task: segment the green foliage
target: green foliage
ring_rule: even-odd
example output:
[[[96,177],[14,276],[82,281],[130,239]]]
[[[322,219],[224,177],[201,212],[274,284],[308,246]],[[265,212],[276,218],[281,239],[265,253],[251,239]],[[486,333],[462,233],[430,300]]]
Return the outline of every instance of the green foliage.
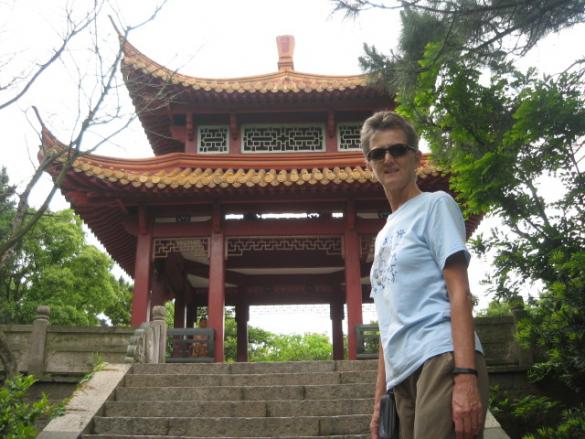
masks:
[[[94,247],[86,244],[81,219],[70,210],[58,212],[46,212],[31,231],[16,245],[14,257],[0,268],[0,323],[30,323],[34,317],[38,305],[49,305],[51,309],[51,323],[58,325],[97,325],[103,315],[118,325],[128,324],[130,317],[131,286],[122,279],[116,280],[110,272],[113,265],[111,258]],[[0,242],[6,238],[10,221],[14,213],[14,204],[9,197],[1,196],[0,204]],[[12,193],[4,174],[0,174],[0,194]]]
[[[543,396],[528,395],[520,396],[512,396],[507,392],[502,390],[497,386],[493,386],[490,390],[489,408],[492,413],[499,421],[507,433],[514,439],[522,437],[527,434],[535,433],[539,427],[550,426],[554,425],[561,411],[561,407],[559,403]]]
[[[499,300],[492,300],[488,305],[488,307],[477,312],[477,317],[494,317],[511,316],[512,312],[510,304],[508,302]]]
[[[281,334],[275,334],[257,327],[248,326],[248,358],[250,362],[296,361],[328,360],[332,358],[332,346],[327,336],[320,334],[287,335]],[[236,323],[234,318],[228,316],[225,321],[225,329],[224,354],[227,361],[232,362],[236,360]]]
[[[39,401],[33,402],[27,402],[25,396],[29,388],[33,385],[36,380],[33,376],[27,376],[17,375],[6,382],[0,389],[0,437],[7,439],[32,439],[36,437],[37,431],[34,424],[37,419],[42,416],[53,416],[60,410],[59,406],[50,404],[45,394]]]
[[[538,428],[536,432],[523,437],[523,439],[572,439],[585,437],[585,406],[581,405],[575,408],[564,410],[561,416],[562,420],[560,424],[554,427],[544,427]]]
[[[332,347],[327,336],[320,334],[307,333],[302,335],[296,334],[289,335],[279,334],[272,334],[268,342],[260,348],[251,352],[251,361],[299,361],[330,360],[332,357]]]
[[[428,26],[412,29],[403,28],[401,40],[410,36],[414,40],[419,39],[417,32],[429,34],[431,40],[440,43],[444,56],[451,57],[461,55],[470,56],[487,61],[509,55],[523,55],[529,50],[542,38],[552,32],[556,32],[585,21],[585,2],[581,0],[498,0],[488,1],[466,0],[334,0],[336,10],[342,10],[351,16],[369,8],[395,9],[402,8],[401,14],[408,24],[417,24],[407,15],[411,14]],[[416,46],[407,46],[415,53]]]

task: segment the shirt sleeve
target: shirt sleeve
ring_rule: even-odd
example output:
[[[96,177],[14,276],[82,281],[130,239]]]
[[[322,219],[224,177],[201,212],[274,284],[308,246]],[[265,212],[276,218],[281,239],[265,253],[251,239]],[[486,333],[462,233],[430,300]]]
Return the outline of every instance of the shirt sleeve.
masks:
[[[470,254],[466,247],[465,240],[465,223],[460,208],[452,197],[445,192],[438,194],[429,211],[429,216],[426,229],[426,237],[433,257],[438,266],[443,270],[448,257],[463,250],[467,264],[470,260]]]

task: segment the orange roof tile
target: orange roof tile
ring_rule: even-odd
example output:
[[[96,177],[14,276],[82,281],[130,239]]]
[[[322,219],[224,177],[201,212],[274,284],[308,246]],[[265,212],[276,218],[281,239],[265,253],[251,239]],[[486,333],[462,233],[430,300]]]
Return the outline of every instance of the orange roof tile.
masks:
[[[205,156],[183,153],[175,153],[148,159],[118,159],[93,155],[80,156],[72,163],[72,172],[95,178],[120,187],[157,189],[222,188],[313,185],[318,186],[345,184],[376,183],[373,173],[365,166],[362,152],[334,154],[320,153],[312,153],[293,155],[271,155],[269,159],[258,155],[230,157]],[[422,165],[417,172],[419,178],[438,177],[442,172],[425,157]],[[42,139],[45,148],[59,149],[65,147],[47,130],[43,128]]]
[[[167,68],[157,63],[143,54],[127,41],[122,41],[124,56],[122,62],[123,68],[129,68],[161,80],[169,84],[204,92],[218,92],[230,94],[255,93],[265,94],[274,93],[329,92],[349,90],[354,90],[358,88],[368,88],[368,75],[333,76],[310,74],[297,72],[293,70],[287,70],[261,75],[246,77],[223,79],[217,79],[203,78],[183,75]]]

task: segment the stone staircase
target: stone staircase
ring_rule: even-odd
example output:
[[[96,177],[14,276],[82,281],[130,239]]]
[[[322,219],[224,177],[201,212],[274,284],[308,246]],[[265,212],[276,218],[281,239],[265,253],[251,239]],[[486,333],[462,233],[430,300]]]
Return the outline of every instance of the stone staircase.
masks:
[[[67,406],[64,415],[53,419],[37,437],[38,439],[154,439],[233,438],[328,438],[348,439],[369,438],[368,427],[372,409],[377,360],[274,363],[200,364],[107,364],[77,389]],[[495,419],[488,413],[484,439],[509,439]]]
[[[311,438],[318,437],[343,438],[367,438],[371,412],[377,361],[343,361],[275,363],[195,364],[134,364],[103,409],[101,415],[93,418],[92,433],[82,435],[84,439],[182,439],[208,437],[236,438],[249,437]]]

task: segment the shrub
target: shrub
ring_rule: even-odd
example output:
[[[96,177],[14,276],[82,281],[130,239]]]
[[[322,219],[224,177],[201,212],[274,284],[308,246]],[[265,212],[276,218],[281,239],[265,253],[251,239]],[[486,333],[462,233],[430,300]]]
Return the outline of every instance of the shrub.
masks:
[[[562,421],[556,426],[539,428],[536,433],[527,435],[522,439],[568,439],[585,438],[585,406],[582,405],[575,408],[564,410],[562,414]]]
[[[38,418],[45,415],[50,416],[56,414],[60,407],[50,404],[46,395],[43,394],[42,398],[35,402],[29,402],[25,400],[25,396],[30,387],[37,381],[33,376],[16,375],[12,378],[7,380],[4,385],[0,388],[0,437],[4,439],[34,439],[37,434],[35,422]]]

